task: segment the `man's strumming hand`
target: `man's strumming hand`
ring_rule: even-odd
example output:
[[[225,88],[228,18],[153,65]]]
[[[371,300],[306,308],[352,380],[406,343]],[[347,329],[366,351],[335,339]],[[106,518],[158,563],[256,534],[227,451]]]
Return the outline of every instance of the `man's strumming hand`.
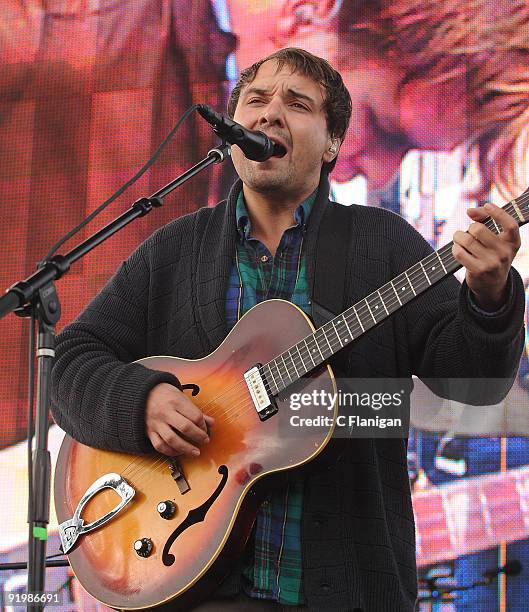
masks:
[[[162,454],[170,456],[185,454],[195,456],[200,454],[199,446],[209,442],[209,429],[214,425],[214,419],[202,413],[200,409],[182,392],[172,385],[164,382],[155,386],[150,392],[147,398],[145,413],[146,433],[154,448]]]

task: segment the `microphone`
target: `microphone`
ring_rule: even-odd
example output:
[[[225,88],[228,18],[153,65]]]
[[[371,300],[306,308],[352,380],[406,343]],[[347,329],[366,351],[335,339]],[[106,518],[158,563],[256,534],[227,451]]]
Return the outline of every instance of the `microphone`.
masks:
[[[201,104],[196,106],[198,113],[209,123],[212,125],[214,130],[218,135],[229,143],[238,145],[248,159],[260,162],[265,161],[274,155],[283,156],[286,152],[285,148],[281,145],[274,143],[264,132],[249,130],[231,119],[214,111],[207,105]]]

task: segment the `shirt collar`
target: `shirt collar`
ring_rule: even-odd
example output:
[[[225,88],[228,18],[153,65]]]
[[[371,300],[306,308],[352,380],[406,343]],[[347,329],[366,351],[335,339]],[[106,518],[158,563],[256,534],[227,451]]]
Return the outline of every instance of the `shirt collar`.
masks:
[[[241,190],[238,196],[236,204],[236,225],[238,234],[242,241],[250,237],[251,230],[251,225],[242,190]],[[298,227],[305,229],[310,214],[317,195],[317,189],[297,207],[294,213],[294,218],[295,224],[291,227]]]

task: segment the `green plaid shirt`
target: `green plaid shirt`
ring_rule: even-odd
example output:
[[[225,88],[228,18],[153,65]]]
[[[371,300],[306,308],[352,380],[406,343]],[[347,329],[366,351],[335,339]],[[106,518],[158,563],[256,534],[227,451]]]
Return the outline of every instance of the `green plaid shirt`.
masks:
[[[232,328],[238,319],[254,305],[266,299],[279,298],[285,299],[295,304],[307,313],[311,311],[305,263],[301,253],[306,223],[316,197],[316,191],[298,206],[294,214],[295,224],[284,231],[274,258],[262,242],[251,236],[250,221],[241,190],[237,203],[236,212],[238,235],[235,261],[232,267],[226,301],[226,309],[228,329]],[[286,605],[300,605],[305,603],[302,587],[301,522],[303,484],[296,472],[289,472],[288,484],[281,490],[274,491],[258,513],[248,554],[243,570],[246,593],[253,598],[273,600]]]

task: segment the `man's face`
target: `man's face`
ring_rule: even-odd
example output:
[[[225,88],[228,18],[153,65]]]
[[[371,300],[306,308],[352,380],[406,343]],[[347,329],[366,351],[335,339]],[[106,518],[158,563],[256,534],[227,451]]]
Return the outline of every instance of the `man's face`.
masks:
[[[286,65],[278,72],[276,61],[266,61],[259,69],[254,80],[242,89],[233,119],[249,129],[263,131],[274,141],[284,146],[287,153],[282,157],[273,157],[263,163],[248,160],[237,146],[232,147],[233,163],[246,188],[256,192],[304,198],[308,196],[318,185],[322,164],[331,160],[335,156],[328,151],[332,143],[327,127],[324,109],[324,96],[321,86],[308,77],[295,73]]]

